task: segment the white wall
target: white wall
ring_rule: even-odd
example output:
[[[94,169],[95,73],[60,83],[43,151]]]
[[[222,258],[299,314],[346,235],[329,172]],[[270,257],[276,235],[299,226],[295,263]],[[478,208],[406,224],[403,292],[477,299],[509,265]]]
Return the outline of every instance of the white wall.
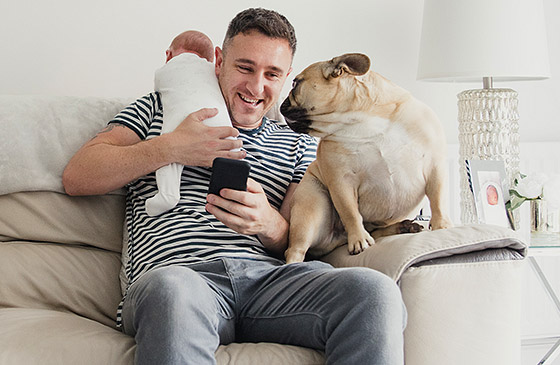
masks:
[[[3,2],[0,6],[0,94],[42,94],[120,96],[135,97],[151,91],[153,71],[164,63],[164,51],[173,37],[185,29],[198,29],[207,33],[217,45],[221,44],[228,22],[238,11],[251,6],[261,6],[275,9],[287,16],[295,27],[299,42],[299,48],[294,61],[294,75],[312,62],[331,58],[345,52],[361,52],[370,55],[375,70],[414,93],[417,97],[430,105],[437,112],[444,124],[449,143],[457,142],[457,118],[456,94],[464,89],[479,88],[480,84],[453,84],[416,82],[416,74],[423,2],[416,0],[359,0],[343,2],[336,0],[305,1],[297,0],[272,1],[268,0],[253,1],[249,0],[228,1],[206,0],[195,1],[179,0],[103,0],[89,1],[75,0],[21,0]],[[550,80],[496,85],[496,87],[511,87],[519,92],[521,141],[560,141],[560,25],[557,20],[560,15],[560,2],[556,0],[544,0],[552,76]]]

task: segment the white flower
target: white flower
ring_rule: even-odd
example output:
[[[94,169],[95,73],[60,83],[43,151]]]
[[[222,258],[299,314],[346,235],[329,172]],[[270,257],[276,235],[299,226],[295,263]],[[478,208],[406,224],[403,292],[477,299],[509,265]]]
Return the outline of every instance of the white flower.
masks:
[[[543,186],[543,197],[547,202],[549,208],[555,209],[560,208],[560,175],[555,175],[550,179],[545,182]]]
[[[519,180],[515,188],[518,194],[528,199],[535,199],[541,197],[543,190],[543,186],[544,182],[548,180],[546,174],[539,173],[531,176],[528,176]]]

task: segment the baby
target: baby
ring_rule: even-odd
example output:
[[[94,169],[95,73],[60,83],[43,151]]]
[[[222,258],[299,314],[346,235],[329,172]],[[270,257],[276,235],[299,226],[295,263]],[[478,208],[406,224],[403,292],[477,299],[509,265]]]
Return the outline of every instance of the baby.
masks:
[[[161,134],[173,131],[190,113],[203,108],[218,108],[218,114],[212,118],[206,119],[203,123],[208,126],[232,126],[226,107],[215,73],[214,64],[214,51],[212,41],[204,34],[197,31],[187,31],[175,37],[166,53],[166,64],[155,72],[155,90],[160,93],[163,105],[163,124]],[[158,193],[153,197],[146,200],[146,213],[151,216],[157,216],[175,207],[180,199],[180,187],[183,165],[175,163],[157,169],[156,178]]]

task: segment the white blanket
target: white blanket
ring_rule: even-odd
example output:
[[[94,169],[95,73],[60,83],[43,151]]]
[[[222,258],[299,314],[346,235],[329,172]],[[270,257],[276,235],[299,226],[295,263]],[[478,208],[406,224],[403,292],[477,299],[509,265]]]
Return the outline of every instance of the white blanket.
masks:
[[[23,191],[47,191],[64,192],[61,179],[64,168],[71,157],[84,143],[93,137],[120,111],[129,103],[130,99],[83,97],[12,95],[0,95],[0,194],[5,194]]]

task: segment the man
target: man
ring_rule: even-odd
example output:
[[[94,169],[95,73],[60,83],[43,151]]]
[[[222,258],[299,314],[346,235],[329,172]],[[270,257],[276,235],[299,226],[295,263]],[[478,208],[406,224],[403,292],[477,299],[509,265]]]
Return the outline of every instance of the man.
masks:
[[[201,121],[216,114],[207,108],[192,114],[174,131],[160,136],[162,112],[158,95],[154,93],[138,100],[114,118],[107,129],[81,148],[67,166],[63,178],[67,192],[74,195],[102,194],[127,185],[127,218],[130,262],[127,267],[129,286],[122,304],[122,327],[124,332],[134,337],[137,343],[136,362],[140,364],[215,364],[214,353],[219,345],[234,342],[275,342],[309,347],[324,351],[330,363],[357,364],[398,364],[403,362],[403,331],[405,312],[398,288],[388,277],[369,269],[334,269],[321,261],[287,265],[280,260],[287,245],[290,199],[307,166],[314,157],[316,142],[308,136],[297,134],[263,117],[277,101],[291,67],[296,45],[295,34],[289,22],[277,12],[261,9],[248,9],[238,14],[229,25],[222,49],[216,47],[216,74],[234,127],[205,127]],[[181,201],[174,209],[157,217],[147,217],[143,206],[145,199],[155,194],[154,170],[169,163],[186,164],[182,178]],[[205,194],[210,174],[209,167],[215,157],[243,158],[251,164],[252,171],[246,192],[223,189],[219,196]],[[242,147],[242,151],[230,151]]]

